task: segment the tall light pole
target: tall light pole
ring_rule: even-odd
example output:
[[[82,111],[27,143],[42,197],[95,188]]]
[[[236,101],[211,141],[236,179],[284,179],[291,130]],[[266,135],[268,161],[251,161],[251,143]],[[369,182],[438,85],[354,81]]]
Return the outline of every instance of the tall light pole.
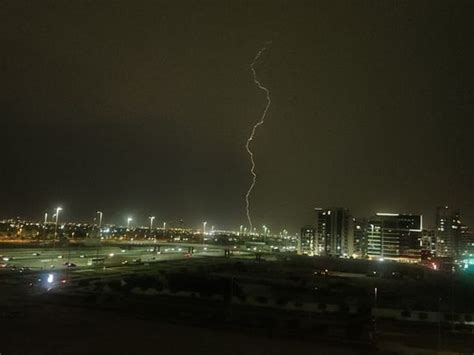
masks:
[[[47,211],[44,215],[44,223],[43,227],[44,235],[44,239],[46,239],[47,235],[48,234],[46,228],[47,228],[47,224],[48,214]]]
[[[203,224],[203,236],[204,234],[205,236],[206,230],[207,221],[204,221]]]
[[[240,225],[239,231],[239,235],[242,235],[243,227],[243,225]]]
[[[263,240],[265,244],[266,242],[266,238],[268,230],[269,229],[265,226],[267,225],[263,225],[264,234],[263,236]]]
[[[129,217],[127,219],[127,229],[131,228],[130,227],[130,222],[134,221],[133,220],[133,218]]]
[[[95,212],[98,214],[99,214],[99,225],[98,223],[99,230],[101,228],[102,224],[103,212],[99,211]]]
[[[99,215],[99,222],[98,226],[99,238],[101,235],[101,228],[102,224],[103,212],[99,211],[95,212]]]
[[[377,313],[376,307],[377,309],[377,301],[378,293],[378,289],[376,286],[374,289],[374,323],[374,333],[376,336],[377,330],[377,321],[376,317]]]
[[[58,227],[59,213],[62,209],[61,207],[57,207],[56,209],[55,218],[55,230],[54,234],[53,247],[55,247],[55,244],[58,232],[57,234],[57,231]]]
[[[155,218],[155,216],[151,216],[149,217],[150,221],[150,234],[151,234],[153,227],[153,222]]]
[[[166,229],[166,222],[163,222],[163,231],[167,230]]]

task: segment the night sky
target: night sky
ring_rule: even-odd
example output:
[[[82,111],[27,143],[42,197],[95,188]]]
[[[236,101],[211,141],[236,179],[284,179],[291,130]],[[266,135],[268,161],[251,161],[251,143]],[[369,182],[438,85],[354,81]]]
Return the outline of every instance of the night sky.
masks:
[[[447,204],[460,208],[466,222],[474,227],[473,113],[474,109],[474,3],[470,1],[170,1],[39,1],[3,0],[0,12],[0,118],[2,167],[0,171],[0,218],[19,216],[39,220],[59,204],[64,208],[64,220],[92,221],[97,210],[104,210],[104,223],[123,223],[128,214],[144,225],[149,215],[155,215],[157,223],[166,220],[170,225],[182,217],[186,226],[196,227],[205,220],[219,228],[236,227],[246,223],[244,196],[250,182],[250,163],[243,145],[266,105],[264,93],[255,87],[249,65],[258,50],[269,40],[274,41],[257,66],[259,78],[271,91],[273,101],[264,127],[259,130],[253,145],[259,178],[250,202],[255,225],[267,224],[274,231],[284,227],[293,231],[314,219],[313,207],[346,206],[357,216],[367,216],[381,210],[425,214],[425,222],[431,225],[435,206]]]

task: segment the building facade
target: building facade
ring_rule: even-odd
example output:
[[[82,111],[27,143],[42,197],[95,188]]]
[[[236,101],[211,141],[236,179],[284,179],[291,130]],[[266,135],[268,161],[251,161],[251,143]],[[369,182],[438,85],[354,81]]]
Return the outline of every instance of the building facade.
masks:
[[[347,208],[336,207],[335,208],[317,209],[317,249],[319,255],[340,256],[351,256],[354,252],[353,224],[353,220]]]
[[[459,210],[453,209],[447,206],[436,207],[436,219],[435,223],[436,227],[435,231],[436,241],[436,248],[437,256],[444,257],[457,257],[461,252],[462,247],[461,244],[461,227],[462,225]]]
[[[474,235],[469,227],[465,225],[462,225],[460,229],[460,243],[459,254],[463,256],[471,255],[474,254]]]
[[[368,247],[367,251],[369,257],[383,259],[420,259],[421,244],[422,216],[418,215],[391,213],[378,213],[369,219],[368,224]]]
[[[311,226],[306,226],[301,228],[300,233],[300,237],[298,243],[298,253],[301,255],[309,255],[311,256],[316,255],[317,251],[316,236],[316,229]]]
[[[421,233],[421,241],[420,243],[422,259],[424,258],[428,258],[432,257],[436,255],[436,243],[435,230],[431,229],[423,229]]]
[[[353,227],[354,249],[354,255],[359,258],[365,258],[367,255],[367,240],[368,220],[365,218],[353,218]]]

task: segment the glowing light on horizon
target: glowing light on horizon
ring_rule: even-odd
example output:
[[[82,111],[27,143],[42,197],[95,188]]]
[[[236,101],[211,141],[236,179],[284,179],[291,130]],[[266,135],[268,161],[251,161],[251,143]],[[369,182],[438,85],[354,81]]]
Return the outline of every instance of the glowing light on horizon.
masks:
[[[254,138],[257,128],[264,124],[266,115],[271,104],[271,98],[269,89],[262,85],[260,81],[258,80],[256,71],[255,66],[264,51],[271,45],[271,41],[269,41],[259,50],[250,65],[254,81],[258,88],[264,91],[266,95],[267,103],[259,121],[253,126],[251,133],[248,139],[247,139],[245,147],[250,157],[251,165],[250,171],[252,176],[252,182],[247,192],[245,197],[246,205],[246,212],[249,225],[251,231],[253,229],[253,225],[250,213],[250,197],[251,193],[255,186],[257,178],[257,175],[255,171],[256,163],[255,165],[254,154],[250,148],[250,145]]]

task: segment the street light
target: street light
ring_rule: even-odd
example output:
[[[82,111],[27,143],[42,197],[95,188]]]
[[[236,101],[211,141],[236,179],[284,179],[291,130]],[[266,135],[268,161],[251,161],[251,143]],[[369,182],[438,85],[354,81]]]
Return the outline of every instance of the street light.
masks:
[[[206,221],[204,222],[203,223],[203,235],[205,235],[205,231],[207,223],[207,221]]]
[[[163,229],[165,232],[166,228],[166,222],[163,222]]]
[[[100,230],[102,224],[103,212],[99,211],[95,212],[98,214],[99,214],[99,222],[98,226]]]
[[[130,226],[130,222],[134,221],[133,220],[133,218],[129,217],[127,219],[127,228],[128,230]]]
[[[377,310],[376,312],[377,305],[378,289],[376,286],[374,289],[374,323],[374,333],[376,336],[377,330],[377,318],[376,320]]]
[[[44,215],[44,224],[48,223],[47,222],[48,215],[47,211]]]
[[[59,213],[62,209],[61,207],[57,207],[56,209],[55,218],[55,230],[54,234],[53,247],[55,247],[55,244],[58,232],[57,234],[57,231],[58,227]]]
[[[149,217],[150,221],[150,234],[153,228],[153,222],[155,218],[155,216],[151,216]]]
[[[266,243],[266,238],[268,231],[268,227],[267,229],[266,225],[263,225],[264,234],[263,237],[264,243]]]
[[[239,235],[242,235],[243,225],[240,225],[239,231]]]
[[[99,214],[99,224],[98,224],[99,238],[101,235],[101,227],[102,223],[103,213],[104,212],[98,211],[95,213]]]

